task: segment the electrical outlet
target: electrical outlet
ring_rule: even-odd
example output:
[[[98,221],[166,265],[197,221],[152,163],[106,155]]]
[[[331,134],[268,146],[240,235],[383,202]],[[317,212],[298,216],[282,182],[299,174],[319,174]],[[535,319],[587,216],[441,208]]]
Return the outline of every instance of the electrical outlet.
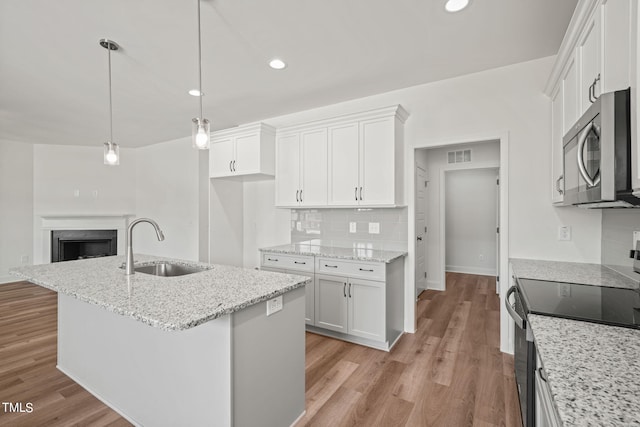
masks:
[[[479,260],[482,261],[484,261],[484,255],[482,254],[479,255]]]
[[[283,299],[282,295],[267,301],[267,310],[266,315],[269,316],[283,309]]]
[[[349,232],[352,233],[356,233],[357,231],[357,229],[356,222],[349,222]]]
[[[369,225],[369,234],[379,234],[380,232],[380,224],[377,222],[370,222]]]
[[[73,196],[76,198],[78,198],[80,195],[80,191],[77,189],[76,188],[73,192]]]
[[[98,190],[92,190],[92,197],[95,199],[99,198],[98,197]]]
[[[558,284],[558,296],[561,297],[570,297],[571,295],[571,285],[568,283],[562,283]]]
[[[571,227],[569,226],[559,226],[558,229],[558,237],[557,237],[559,241],[570,241],[571,239]]]

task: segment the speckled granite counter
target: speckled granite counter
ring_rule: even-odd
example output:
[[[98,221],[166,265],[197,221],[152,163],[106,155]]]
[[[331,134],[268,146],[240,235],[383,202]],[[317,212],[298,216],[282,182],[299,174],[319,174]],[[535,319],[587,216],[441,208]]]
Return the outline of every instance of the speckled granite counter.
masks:
[[[377,250],[362,248],[345,248],[326,246],[321,246],[301,243],[289,244],[263,248],[259,248],[261,252],[267,252],[298,255],[309,255],[340,259],[389,263],[398,258],[406,256],[408,252],[394,251]]]
[[[142,273],[126,276],[120,267],[124,261],[124,256],[109,257],[15,268],[10,271],[13,275],[50,289],[102,307],[106,310],[130,317],[149,325],[166,330],[184,330],[272,298],[304,285],[309,279],[304,277],[246,269],[231,266],[202,264],[136,254],[136,265],[150,264],[154,261],[165,260],[192,265],[197,265],[209,268],[205,271],[188,275],[172,277],[160,277]]]
[[[640,425],[640,330],[602,325],[586,322],[530,314],[529,320],[540,357],[547,376],[552,395],[560,416],[565,426],[623,426]]]
[[[518,278],[522,278],[584,284],[591,285],[634,289],[639,287],[638,282],[631,279],[607,267],[600,264],[593,264],[566,262],[545,261],[524,259],[509,259],[515,274]]]

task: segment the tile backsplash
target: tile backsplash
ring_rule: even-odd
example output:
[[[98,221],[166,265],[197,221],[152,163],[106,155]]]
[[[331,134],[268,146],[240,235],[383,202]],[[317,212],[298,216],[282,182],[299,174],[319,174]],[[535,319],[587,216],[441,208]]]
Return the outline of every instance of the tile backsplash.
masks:
[[[379,250],[393,250],[406,251],[408,247],[408,226],[407,221],[408,215],[407,208],[389,208],[381,209],[360,208],[356,209],[291,209],[291,243],[309,242],[314,244],[348,248],[361,247]],[[377,222],[379,229],[379,233],[369,233],[370,226],[375,227]],[[350,231],[350,227],[355,223],[355,232]]]
[[[601,259],[602,264],[608,265],[633,266],[633,259],[629,257],[629,252],[633,247],[633,231],[640,231],[640,209],[604,209],[602,216]]]

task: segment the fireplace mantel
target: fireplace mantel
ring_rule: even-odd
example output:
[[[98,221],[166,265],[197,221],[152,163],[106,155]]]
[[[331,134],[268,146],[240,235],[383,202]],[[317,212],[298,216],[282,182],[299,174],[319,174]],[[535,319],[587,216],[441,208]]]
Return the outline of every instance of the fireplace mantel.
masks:
[[[135,214],[99,213],[46,213],[35,215],[34,244],[34,264],[45,264],[51,262],[51,231],[56,230],[80,230],[87,229],[98,230],[102,229],[109,230],[117,230],[118,236],[118,246],[117,250],[118,254],[123,254],[125,245],[125,232],[131,218],[135,217]]]

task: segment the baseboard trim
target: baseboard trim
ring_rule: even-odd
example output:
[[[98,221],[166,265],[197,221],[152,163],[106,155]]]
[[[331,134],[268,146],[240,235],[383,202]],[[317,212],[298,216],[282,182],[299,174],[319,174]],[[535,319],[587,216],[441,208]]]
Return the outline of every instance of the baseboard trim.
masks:
[[[15,282],[21,281],[20,279],[14,276],[0,276],[0,284],[14,283]]]
[[[388,352],[397,341],[397,340],[403,333],[399,333],[397,337],[390,346],[389,341],[381,342],[349,335],[314,326],[310,325],[306,325],[306,331],[309,332],[357,344]]]
[[[496,269],[477,267],[461,266],[449,265],[445,266],[445,271],[448,272],[468,274],[488,276],[496,276]]]
[[[433,290],[444,291],[445,289],[443,285],[440,281],[427,281],[427,289]]]

